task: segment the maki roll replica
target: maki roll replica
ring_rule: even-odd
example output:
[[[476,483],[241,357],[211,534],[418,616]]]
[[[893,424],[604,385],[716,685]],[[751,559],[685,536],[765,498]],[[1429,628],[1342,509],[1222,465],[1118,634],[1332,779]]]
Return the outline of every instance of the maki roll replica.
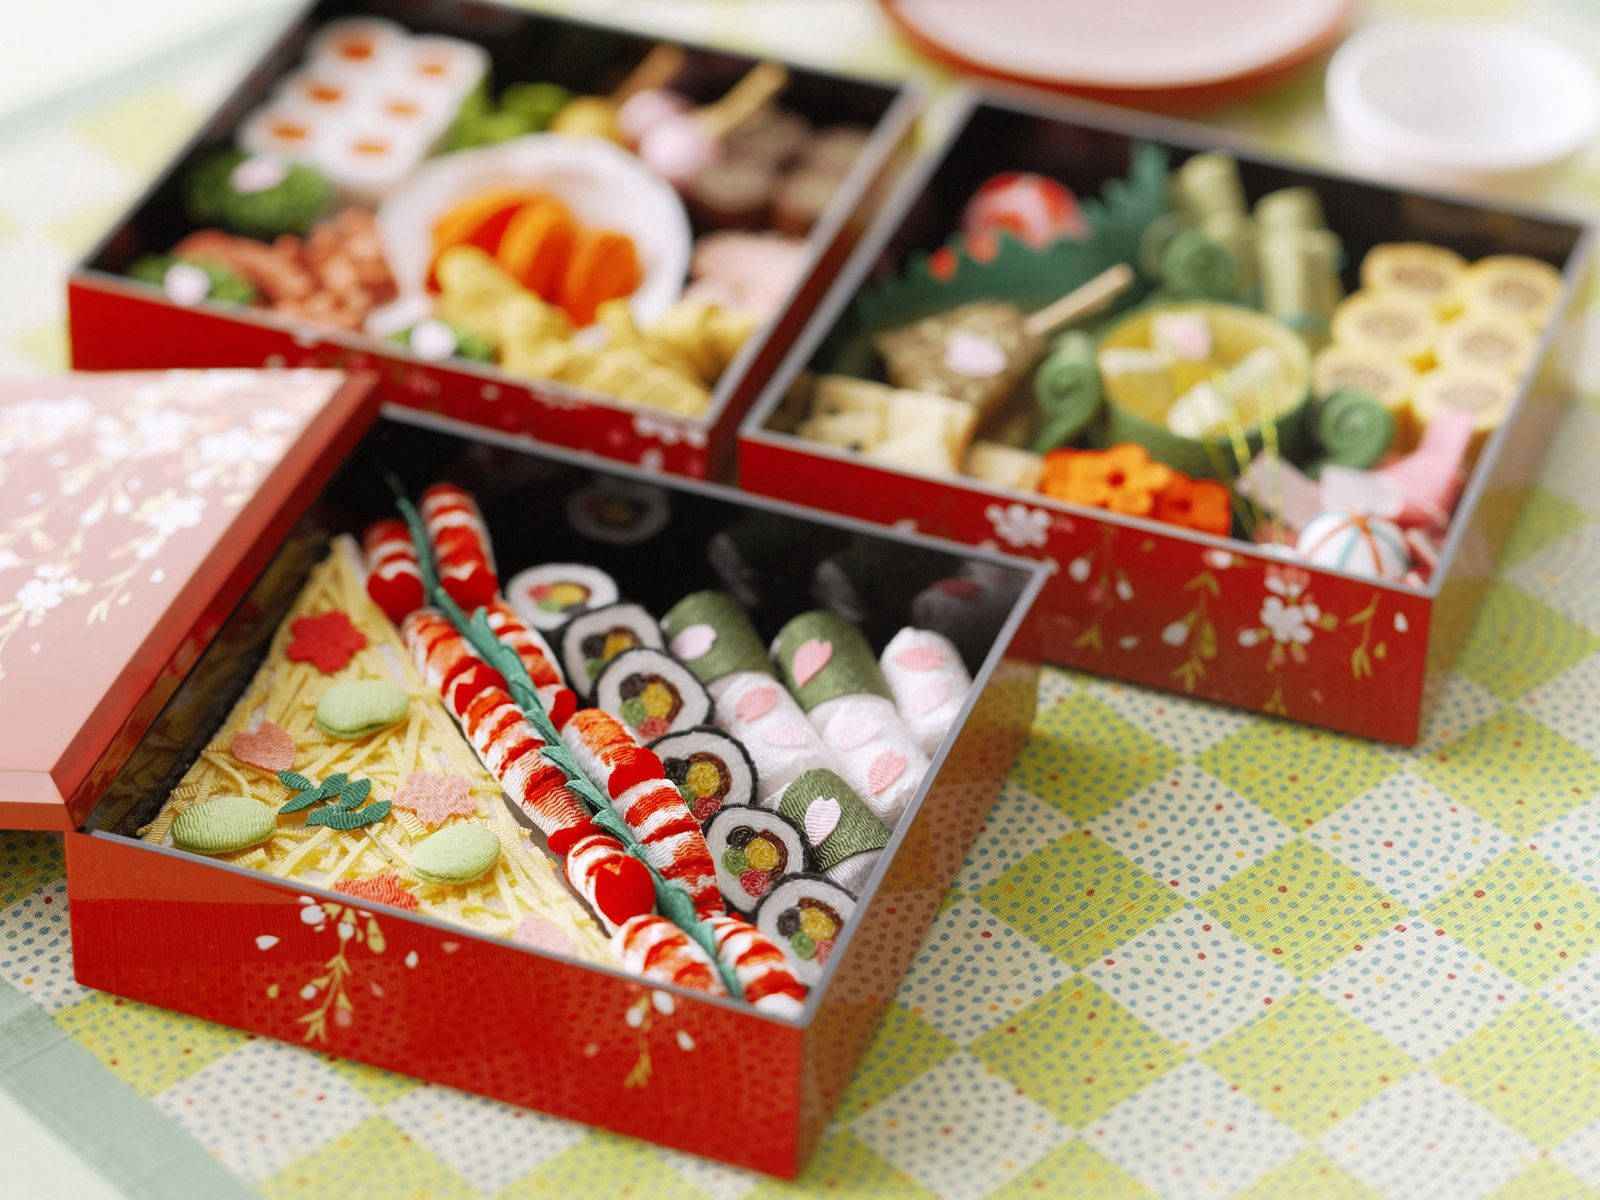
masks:
[[[784,626],[773,643],[773,658],[786,685],[841,765],[839,772],[878,818],[891,827],[916,791],[930,762],[898,714],[888,685],[869,644],[856,628],[833,613],[818,610],[799,615]]]
[[[719,592],[697,592],[683,599],[664,616],[662,625],[674,654],[705,685],[714,700],[716,725],[746,747],[756,772],[758,802],[766,806],[789,783],[807,770],[823,767],[837,770],[837,760],[786,689],[776,680],[764,648],[743,610],[731,597]]]
[[[804,835],[788,817],[771,810],[742,805],[726,805],[706,825],[707,844],[714,861],[719,888],[730,907],[746,914],[753,912],[766,893],[783,877],[806,869],[809,863]]]
[[[506,586],[506,598],[518,615],[532,628],[552,633],[582,612],[615,604],[620,597],[615,581],[604,572],[590,566],[561,563],[530,567],[516,574]]]
[[[819,875],[789,875],[771,889],[762,900],[753,918],[756,928],[780,947],[799,981],[809,987],[816,983],[833,948],[855,909],[855,899],[849,892]]]
[[[748,751],[737,739],[710,726],[703,725],[662,736],[649,744],[649,748],[659,756],[664,772],[679,788],[691,810],[704,827],[722,807],[733,805],[752,806],[757,800],[757,773]]]
[[[661,635],[653,618],[639,605],[623,602],[581,612],[557,632],[556,637],[564,669],[575,690],[585,697],[593,696],[598,678],[612,660],[624,652],[641,648],[660,649],[662,645]]]
[[[775,811],[790,820],[803,835],[812,869],[854,894],[859,893],[888,840],[889,830],[869,809],[843,779],[824,768],[805,773],[789,785],[778,799]]]
[[[878,661],[901,717],[921,750],[929,756],[935,753],[960,712],[972,682],[955,644],[939,633],[907,627],[896,634],[884,650]]]
[[[595,705],[620,717],[641,738],[654,738],[700,726],[711,718],[712,701],[705,688],[687,667],[662,650],[641,647],[621,652],[604,667],[594,687]]]

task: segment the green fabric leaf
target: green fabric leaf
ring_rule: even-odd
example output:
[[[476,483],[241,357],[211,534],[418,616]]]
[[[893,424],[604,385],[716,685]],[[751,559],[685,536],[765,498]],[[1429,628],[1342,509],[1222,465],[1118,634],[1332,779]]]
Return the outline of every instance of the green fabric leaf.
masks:
[[[391,801],[384,799],[357,811],[351,811],[332,806],[321,808],[307,818],[306,825],[319,825],[338,830],[347,831],[373,824],[387,817],[392,808]]]
[[[307,809],[318,803],[321,799],[318,789],[301,791],[280,807],[279,813],[293,813]]]
[[[350,811],[358,808],[365,802],[371,791],[372,784],[370,779],[361,779],[347,785],[340,790],[335,807],[342,811]]]
[[[278,773],[278,777],[284,785],[296,791],[307,791],[314,790],[317,785],[311,780],[302,774],[289,770],[283,770]]]

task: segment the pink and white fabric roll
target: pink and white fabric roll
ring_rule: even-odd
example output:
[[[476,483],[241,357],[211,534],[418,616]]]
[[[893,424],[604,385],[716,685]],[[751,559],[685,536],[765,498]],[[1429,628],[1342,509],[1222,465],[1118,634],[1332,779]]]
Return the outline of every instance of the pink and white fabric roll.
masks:
[[[915,793],[930,763],[927,755],[922,751],[891,700],[873,693],[842,696],[817,704],[808,715],[814,727],[820,731],[823,743],[839,763],[837,772],[860,796],[867,806],[891,831]]]
[[[810,769],[825,768],[842,774],[841,764],[789,692],[775,677],[761,672],[737,672],[712,682],[708,688],[714,700],[716,725],[745,746],[754,765],[757,779],[757,804],[770,808],[788,784]]]
[[[878,662],[890,687],[899,715],[921,751],[930,756],[935,753],[954,723],[973,682],[954,644],[940,633],[908,627],[900,630],[885,648]]]

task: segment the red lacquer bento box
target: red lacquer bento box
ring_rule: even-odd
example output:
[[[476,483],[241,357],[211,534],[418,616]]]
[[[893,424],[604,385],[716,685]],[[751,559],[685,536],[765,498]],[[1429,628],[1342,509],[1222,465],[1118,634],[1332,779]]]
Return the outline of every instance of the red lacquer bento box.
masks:
[[[302,10],[138,202],[73,272],[68,286],[72,360],[77,369],[300,366],[376,371],[385,400],[701,479],[728,473],[739,421],[862,231],[875,204],[906,162],[921,101],[917,88],[785,64],[775,100],[728,136],[745,138],[712,164],[715,185],[699,186],[700,175],[668,187],[640,144],[638,157],[589,133],[598,101],[648,82],[671,84],[667,102],[721,113],[718,98],[759,100],[776,64],[717,49],[668,43],[625,29],[468,0],[319,0]],[[512,187],[569,204],[581,238],[570,254],[529,205],[517,278],[548,293],[549,270],[584,277],[561,287],[618,289],[611,225],[633,235],[643,280],[632,294],[633,316],[648,338],[666,300],[681,293],[739,306],[742,339],[702,362],[703,408],[619,402],[616,378],[654,371],[673,351],[609,366],[580,335],[561,369],[548,358],[507,364],[502,346],[490,360],[457,325],[441,348],[421,281],[429,229],[447,193],[471,201]],[[472,72],[438,117],[426,86],[418,93],[430,130],[411,174],[359,162],[360,154],[388,149],[390,108],[413,113],[419,99],[399,92],[378,117],[327,115],[316,108],[370,100],[330,39],[367,26],[423,49],[443,48],[447,67]],[[232,287],[254,286],[253,305],[188,268],[210,271],[219,245],[187,241],[221,220],[198,218],[185,182],[235,143],[258,157],[226,177],[236,200],[282,187],[283,131],[322,139],[306,154],[339,186],[337,203],[286,238],[276,235],[279,210],[228,211],[251,244],[221,246]],[[719,232],[783,238],[782,252],[748,244],[709,252],[711,278],[700,278],[704,237]],[[501,208],[466,239],[492,249],[514,239]],[[347,315],[345,276],[368,282],[381,311]],[[560,138],[550,91],[586,110]],[[389,282],[371,254],[374,236],[395,277]],[[607,142],[569,155],[559,143]],[[756,162],[778,182],[750,183]],[[440,160],[474,162],[451,175]],[[471,181],[453,194],[441,177]],[[345,223],[350,208],[376,213]],[[531,122],[534,136],[511,135]]]
[[[891,197],[740,432],[740,486],[767,495],[1041,559],[1052,571],[1041,602],[1042,647],[1049,662],[1399,744],[1414,743],[1428,698],[1450,670],[1570,390],[1578,323],[1570,308],[1589,264],[1590,234],[1579,222],[1385,186],[1298,166],[1219,142],[1210,130],[1087,104],[971,95],[962,105],[943,144]],[[1106,223],[1146,202],[1167,203],[1162,187],[1141,185],[1138,163],[1153,145],[1171,169],[1203,151],[1229,150],[1236,159],[1247,203],[1276,189],[1314,188],[1331,231],[1343,242],[1343,287],[1359,287],[1355,267],[1377,243],[1440,242],[1469,258],[1521,254],[1549,264],[1561,297],[1548,324],[1528,342],[1533,360],[1517,381],[1508,415],[1483,446],[1463,486],[1430,578],[1380,579],[1294,558],[1235,536],[1221,537],[959,475],[892,465],[794,433],[805,414],[802,392],[817,371],[863,372],[862,331],[900,303],[913,312],[933,280],[984,270],[994,252],[971,249],[969,263],[953,257],[947,241],[978,186],[1001,171],[1036,172],[1066,184],[1079,200],[1095,195]],[[1011,212],[1011,221],[1038,220],[1035,196]],[[902,281],[921,272],[924,294]]]
[[[1044,579],[1037,565],[687,481],[676,482],[394,406],[375,425],[359,386],[335,395],[311,427],[277,425],[285,465],[244,504],[249,544],[204,525],[211,574],[170,611],[182,626],[151,635],[117,686],[129,717],[117,739],[103,739],[94,784],[57,799],[52,823],[65,828],[76,977],[94,987],[773,1174],[790,1177],[803,1166],[1029,729],[1037,688],[1031,608]],[[351,897],[138,838],[138,834],[204,749],[252,677],[283,614],[334,535],[393,512],[392,477],[414,495],[432,480],[451,478],[477,493],[503,565],[530,559],[587,562],[626,580],[630,597],[658,612],[693,588],[725,588],[740,598],[764,638],[795,613],[825,603],[851,607],[851,619],[876,643],[912,613],[915,588],[949,601],[950,631],[975,683],[872,873],[860,886],[856,910],[798,1016],[772,1016],[726,998],[652,983],[536,945],[487,935],[377,900]],[[195,449],[172,443],[167,454],[191,471]],[[354,440],[341,464],[328,439]],[[216,608],[224,598],[237,603],[218,628]],[[100,565],[85,562],[76,574],[90,580]]]

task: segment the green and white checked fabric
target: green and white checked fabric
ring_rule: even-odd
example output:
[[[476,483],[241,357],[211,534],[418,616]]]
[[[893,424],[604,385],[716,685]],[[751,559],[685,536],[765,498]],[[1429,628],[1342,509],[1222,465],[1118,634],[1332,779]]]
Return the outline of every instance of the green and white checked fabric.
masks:
[[[1063,672],[1047,670],[1035,731],[805,1178],[790,1186],[80,988],[72,981],[58,841],[46,835],[0,834],[0,1088],[123,1191],[142,1196],[405,1197],[606,1195],[698,1200],[824,1195],[980,1197],[1573,1197],[1600,1194],[1600,722],[1600,399],[1585,398],[1569,414],[1460,663],[1414,752],[1396,750]],[[0,136],[0,370],[64,366],[61,276],[250,57],[248,41],[229,41],[151,72],[134,85]],[[794,0],[747,4],[604,4],[604,13],[688,35],[786,51],[886,71],[911,61],[867,4],[827,0],[832,26]],[[1327,157],[1316,73],[1223,119],[1295,154]],[[1472,8],[1519,13],[1585,47],[1600,47],[1600,13],[1508,0]],[[1593,159],[1577,162],[1539,195],[1571,208],[1600,202],[1600,174]],[[1375,5],[1385,13],[1445,8],[1443,2]]]

